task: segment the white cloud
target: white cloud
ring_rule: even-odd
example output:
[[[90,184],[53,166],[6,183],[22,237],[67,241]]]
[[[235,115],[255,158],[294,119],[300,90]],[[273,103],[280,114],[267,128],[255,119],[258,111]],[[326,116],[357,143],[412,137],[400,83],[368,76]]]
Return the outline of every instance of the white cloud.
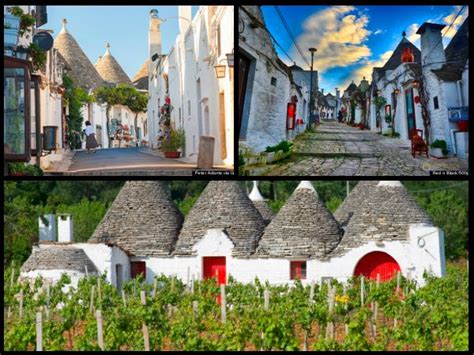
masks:
[[[303,25],[304,33],[297,38],[298,45],[307,55],[308,63],[311,57],[307,49],[311,47],[318,48],[315,54],[314,65],[315,69],[321,72],[334,67],[342,67],[356,63],[371,55],[371,49],[364,43],[372,32],[367,29],[369,19],[367,15],[363,15],[357,16],[351,13],[355,11],[355,6],[333,6],[318,12],[306,19]],[[307,66],[299,57],[294,47],[291,51],[292,57],[299,61],[297,64],[307,69]]]
[[[406,38],[411,42],[416,45],[415,42],[419,41],[418,42],[419,44],[420,37],[416,32],[418,31],[419,25],[420,24],[414,23],[407,28],[406,33]]]
[[[370,82],[371,81],[372,73],[374,67],[382,67],[386,63],[393,53],[393,51],[387,51],[380,55],[378,59],[370,60],[366,59],[361,66],[353,71],[349,77],[340,87],[345,90],[349,84],[354,81],[357,86],[364,77]]]
[[[377,29],[373,34],[375,35],[382,34],[384,31],[380,29]]]
[[[456,16],[460,10],[461,10],[462,6],[453,6],[453,10],[451,14],[443,18],[443,22],[447,25],[442,31],[442,33],[444,38],[452,38],[456,33],[458,29],[464,22],[464,21],[468,16],[468,6],[465,6],[463,11],[459,15],[456,19]],[[453,25],[449,29],[449,25],[454,21]]]

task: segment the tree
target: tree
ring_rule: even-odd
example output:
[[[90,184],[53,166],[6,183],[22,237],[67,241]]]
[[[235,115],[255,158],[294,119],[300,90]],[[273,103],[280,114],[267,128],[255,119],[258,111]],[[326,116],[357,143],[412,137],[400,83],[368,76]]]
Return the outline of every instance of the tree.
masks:
[[[114,106],[119,104],[123,104],[123,99],[120,94],[120,89],[121,83],[117,87],[107,86],[100,87],[95,90],[93,94],[95,101],[101,104],[106,104],[106,111],[107,131],[109,142],[109,148],[111,145],[111,141],[112,141],[110,133],[110,109]]]
[[[67,118],[67,126],[68,142],[71,149],[75,149],[80,148],[80,135],[76,132],[80,132],[82,128],[83,116],[81,110],[82,106],[90,103],[94,100],[92,96],[88,95],[84,89],[75,86],[73,79],[66,75],[63,75],[63,85],[65,89],[64,98],[69,107],[69,114]]]
[[[138,140],[138,114],[141,112],[146,112],[147,108],[148,100],[148,94],[138,91],[135,87],[131,86],[125,86],[120,89],[120,93],[123,99],[124,105],[128,107],[135,115],[134,121],[135,131],[135,136]]]

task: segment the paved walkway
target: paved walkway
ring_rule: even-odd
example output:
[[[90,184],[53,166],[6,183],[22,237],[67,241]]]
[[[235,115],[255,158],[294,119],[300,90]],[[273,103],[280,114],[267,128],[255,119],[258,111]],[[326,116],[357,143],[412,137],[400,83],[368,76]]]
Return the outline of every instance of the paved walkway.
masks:
[[[468,170],[466,162],[454,157],[443,159],[429,158],[417,156],[412,158],[410,141],[386,137],[376,133],[352,127],[345,124],[333,121],[323,121],[315,133],[304,133],[295,140],[294,153],[290,162],[278,165],[264,175],[311,176],[419,176],[429,175],[431,171],[451,171]]]

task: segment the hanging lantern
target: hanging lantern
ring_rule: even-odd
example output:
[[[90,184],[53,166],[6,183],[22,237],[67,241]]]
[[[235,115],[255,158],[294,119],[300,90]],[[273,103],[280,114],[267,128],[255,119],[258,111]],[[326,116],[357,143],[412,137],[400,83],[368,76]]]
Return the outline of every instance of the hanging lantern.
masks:
[[[405,47],[401,56],[401,59],[402,63],[410,63],[414,62],[414,56],[410,48],[408,47]]]
[[[287,122],[286,126],[287,130],[294,130],[296,117],[296,103],[288,103],[287,108]]]

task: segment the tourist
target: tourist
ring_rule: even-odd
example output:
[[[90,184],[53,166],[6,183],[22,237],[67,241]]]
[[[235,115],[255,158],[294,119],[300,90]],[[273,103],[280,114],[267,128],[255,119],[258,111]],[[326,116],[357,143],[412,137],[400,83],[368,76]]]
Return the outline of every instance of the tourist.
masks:
[[[92,151],[94,154],[98,145],[96,140],[95,137],[95,133],[91,124],[89,120],[85,122],[86,127],[84,131],[84,132],[86,136],[86,148],[89,154],[92,148]]]
[[[339,122],[342,122],[343,117],[342,112],[343,111],[339,110],[338,115],[337,117]]]

